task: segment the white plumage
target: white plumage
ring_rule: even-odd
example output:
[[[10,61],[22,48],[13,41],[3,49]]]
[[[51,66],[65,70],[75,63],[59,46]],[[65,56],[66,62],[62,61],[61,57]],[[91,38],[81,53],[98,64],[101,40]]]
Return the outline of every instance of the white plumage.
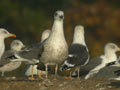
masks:
[[[4,39],[10,37],[16,37],[16,35],[14,34],[9,33],[6,29],[2,28],[0,28],[0,60],[5,50]]]

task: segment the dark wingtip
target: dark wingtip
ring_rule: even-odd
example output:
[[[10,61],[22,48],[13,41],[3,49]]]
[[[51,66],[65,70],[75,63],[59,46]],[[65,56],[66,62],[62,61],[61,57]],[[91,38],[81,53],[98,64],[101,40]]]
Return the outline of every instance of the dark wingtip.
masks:
[[[118,70],[116,71],[113,72],[118,76],[120,76],[120,70]]]
[[[107,62],[106,67],[107,67],[115,64],[117,62],[115,61],[112,62],[108,63]]]
[[[13,55],[6,58],[7,59],[19,59],[17,58]]]
[[[43,63],[39,64],[41,63],[37,64],[37,69],[43,71],[45,71],[45,65]],[[48,67],[48,71],[52,70],[51,69],[49,65]]]
[[[70,70],[69,69],[71,68],[66,65],[62,65],[60,69],[60,71]]]

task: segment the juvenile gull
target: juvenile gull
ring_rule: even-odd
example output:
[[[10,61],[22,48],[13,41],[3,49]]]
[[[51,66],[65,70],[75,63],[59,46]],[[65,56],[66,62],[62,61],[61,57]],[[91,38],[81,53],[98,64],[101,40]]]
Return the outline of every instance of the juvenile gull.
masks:
[[[14,34],[9,33],[6,29],[2,28],[0,28],[0,60],[5,50],[4,39],[8,38],[9,37],[16,37],[16,35]]]
[[[2,72],[2,73],[1,77],[2,75],[3,77],[5,72],[9,72],[14,70],[18,68],[19,66],[20,68],[21,62],[13,62],[9,59],[5,59],[15,53],[20,51],[21,49],[25,47],[23,43],[19,40],[15,40],[11,43],[10,48],[10,50],[6,51],[3,55],[0,62],[0,72]]]
[[[98,73],[100,69],[104,68],[106,65],[107,64],[110,62],[118,60],[117,59],[117,57],[116,52],[119,51],[120,51],[120,49],[116,44],[112,43],[107,43],[105,46],[104,51],[104,55],[98,56],[100,57],[96,57],[94,58],[89,60],[88,64],[81,68],[81,72],[79,73],[86,75],[85,78],[86,79],[90,78],[91,77],[97,73]]]
[[[26,61],[30,64],[37,64],[39,61],[39,63],[38,70],[39,68],[41,64],[41,63],[45,64],[46,68],[46,77],[47,79],[48,64],[51,65],[52,65],[56,64],[55,74],[57,75],[57,64],[60,64],[67,56],[68,54],[68,47],[64,36],[63,27],[64,14],[63,11],[57,11],[55,14],[54,18],[54,22],[49,38],[41,43],[42,42],[40,42],[36,44],[34,44],[26,48],[22,51],[14,55],[13,55],[10,57],[8,58],[13,58],[13,57],[17,59],[27,59]]]
[[[25,76],[38,75],[38,72],[42,72],[43,75],[45,72],[46,71],[40,71],[42,70],[38,71],[37,69],[37,65],[29,65],[26,70],[25,72]],[[51,32],[48,28],[47,30],[44,30],[41,37],[41,43],[45,41],[43,40],[46,40],[49,36]]]
[[[69,48],[69,52],[68,57],[64,62],[60,69],[61,71],[66,70],[70,70],[70,69],[75,67],[76,69],[77,71],[78,69],[78,73],[79,75],[80,67],[86,65],[88,62],[89,58],[89,54],[88,49],[85,42],[84,33],[84,27],[80,25],[79,25],[75,27],[74,37],[73,38],[73,42],[71,46]],[[79,76],[78,74],[78,78],[79,80]]]
[[[46,80],[48,77],[47,78],[48,71],[47,73],[48,69],[48,65],[56,65],[55,72],[56,77],[57,75],[58,64],[60,64],[64,61],[68,54],[68,46],[65,39],[64,34],[63,28],[64,12],[62,11],[56,11],[54,15],[54,21],[50,36],[49,37],[45,42],[43,46],[43,54],[42,52],[39,64],[41,63],[41,62],[45,64],[46,68]]]

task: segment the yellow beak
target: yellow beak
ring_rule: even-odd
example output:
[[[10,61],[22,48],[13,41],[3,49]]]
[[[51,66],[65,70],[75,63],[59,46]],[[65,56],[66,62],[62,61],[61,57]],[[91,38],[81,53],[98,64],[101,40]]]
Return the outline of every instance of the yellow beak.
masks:
[[[14,34],[10,34],[10,38],[11,37],[15,38],[17,36]]]

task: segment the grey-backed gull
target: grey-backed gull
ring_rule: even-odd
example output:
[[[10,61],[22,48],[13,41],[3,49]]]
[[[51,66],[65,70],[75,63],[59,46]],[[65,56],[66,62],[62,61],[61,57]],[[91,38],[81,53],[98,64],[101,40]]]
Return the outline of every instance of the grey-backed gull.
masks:
[[[87,79],[93,76],[97,73],[98,73],[100,69],[104,68],[106,65],[107,64],[110,62],[118,60],[117,59],[117,57],[116,52],[119,51],[120,51],[120,49],[116,44],[112,43],[107,43],[105,46],[104,51],[104,55],[102,55],[98,57],[93,58],[89,60],[88,64],[81,68],[81,72],[80,73],[84,75],[86,75],[85,78],[86,79]]]
[[[37,70],[37,65],[28,65],[26,71],[25,72],[25,76],[38,75],[38,72],[42,72],[42,74],[45,74],[45,71],[39,70]],[[48,28],[47,30],[44,30],[41,37],[41,43],[45,41],[43,40],[46,40],[49,36],[51,32]]]
[[[25,45],[19,40],[15,40],[11,43],[10,48],[10,50],[6,51],[5,52],[2,57],[0,61],[0,72],[2,72],[2,73],[1,77],[2,75],[3,77],[5,72],[9,72],[14,70],[18,68],[19,66],[20,68],[21,62],[13,62],[9,59],[5,59],[15,53],[20,51],[21,49],[25,47]]]

